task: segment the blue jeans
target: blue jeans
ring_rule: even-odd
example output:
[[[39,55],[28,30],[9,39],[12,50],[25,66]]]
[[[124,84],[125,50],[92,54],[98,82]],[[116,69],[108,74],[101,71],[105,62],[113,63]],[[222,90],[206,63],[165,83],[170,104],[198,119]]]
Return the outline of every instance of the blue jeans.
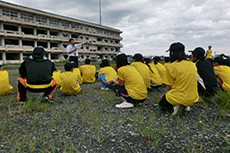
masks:
[[[104,74],[100,74],[99,77],[99,78],[101,82],[103,87],[108,88],[113,87],[113,85],[107,83],[106,80],[105,75]]]

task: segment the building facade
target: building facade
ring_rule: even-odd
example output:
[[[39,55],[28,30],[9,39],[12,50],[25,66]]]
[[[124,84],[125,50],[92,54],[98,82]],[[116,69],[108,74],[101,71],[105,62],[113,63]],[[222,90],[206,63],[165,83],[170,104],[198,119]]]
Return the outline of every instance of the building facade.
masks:
[[[83,60],[87,58],[98,60],[105,58],[111,59],[118,53],[119,53],[122,46],[121,42],[122,38],[120,35],[122,33],[120,30],[92,23],[71,18],[50,13],[6,2],[0,1],[0,63],[19,63],[23,61],[27,56],[32,54],[33,48],[37,46],[43,46],[48,54],[48,58],[54,61],[60,61],[64,60],[67,55],[65,49],[68,44],[69,38],[73,38],[77,42],[93,41],[88,45],[84,45],[79,51],[79,60]]]

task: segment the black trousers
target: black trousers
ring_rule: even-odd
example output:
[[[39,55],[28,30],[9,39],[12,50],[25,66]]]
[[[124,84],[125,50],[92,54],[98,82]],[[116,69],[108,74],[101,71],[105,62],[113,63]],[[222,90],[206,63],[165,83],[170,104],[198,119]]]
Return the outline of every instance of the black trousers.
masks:
[[[116,95],[116,96],[120,97],[120,96],[124,98],[126,101],[131,103],[135,105],[135,106],[140,103],[144,102],[146,99],[140,100],[132,99],[134,98],[130,97],[127,91],[124,86],[115,85],[113,88]]]
[[[170,112],[173,112],[173,105],[168,102],[165,96],[166,95],[164,95],[159,102],[159,106],[163,108],[162,109],[166,110]]]
[[[69,59],[70,63],[72,60],[75,64],[76,68],[78,68],[78,56],[70,56]]]
[[[46,88],[40,89],[34,89],[27,87],[25,83],[25,79],[23,79],[20,77],[19,76],[17,84],[18,90],[17,97],[17,101],[26,101],[27,99],[27,95],[26,97],[27,91],[27,90],[31,92],[37,93],[40,92],[44,92],[43,98],[44,97],[49,97],[47,98],[52,99],[52,95],[51,95],[55,90],[57,86],[57,84],[55,80],[53,80],[53,84],[50,86]]]

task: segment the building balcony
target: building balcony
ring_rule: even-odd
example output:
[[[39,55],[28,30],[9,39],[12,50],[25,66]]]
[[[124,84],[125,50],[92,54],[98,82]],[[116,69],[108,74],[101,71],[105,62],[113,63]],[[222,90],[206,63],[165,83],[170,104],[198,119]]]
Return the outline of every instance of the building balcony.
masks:
[[[4,16],[0,14],[0,21],[7,22],[9,22],[21,25],[27,25],[35,27],[39,27],[49,29],[61,31],[66,31],[66,32],[82,34],[94,36],[113,39],[120,40],[122,40],[122,37],[118,36],[111,36],[103,34],[99,34],[95,32],[83,30],[78,30],[74,28],[69,27],[65,27],[58,25],[55,26],[51,24],[38,22],[36,21],[27,20],[13,17]]]

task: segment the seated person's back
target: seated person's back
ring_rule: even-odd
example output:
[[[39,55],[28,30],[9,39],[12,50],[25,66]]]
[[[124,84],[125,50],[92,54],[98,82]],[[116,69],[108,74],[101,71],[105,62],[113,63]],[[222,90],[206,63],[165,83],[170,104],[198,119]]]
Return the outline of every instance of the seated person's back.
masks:
[[[3,66],[0,62],[0,95],[4,95],[9,94],[11,93],[13,88],[9,83],[9,79],[8,72],[4,70],[3,71]]]
[[[85,83],[91,83],[95,82],[95,78],[96,68],[94,65],[92,65],[91,59],[86,59],[85,61],[85,65],[80,66],[79,68],[82,75],[83,81]]]
[[[71,63],[67,63],[66,62],[65,67],[66,72],[63,72],[60,76],[61,83],[62,85],[60,89],[63,94],[68,95],[74,95],[78,93],[81,89],[78,81],[77,81],[79,76],[75,75],[75,73],[73,73],[73,68]]]

